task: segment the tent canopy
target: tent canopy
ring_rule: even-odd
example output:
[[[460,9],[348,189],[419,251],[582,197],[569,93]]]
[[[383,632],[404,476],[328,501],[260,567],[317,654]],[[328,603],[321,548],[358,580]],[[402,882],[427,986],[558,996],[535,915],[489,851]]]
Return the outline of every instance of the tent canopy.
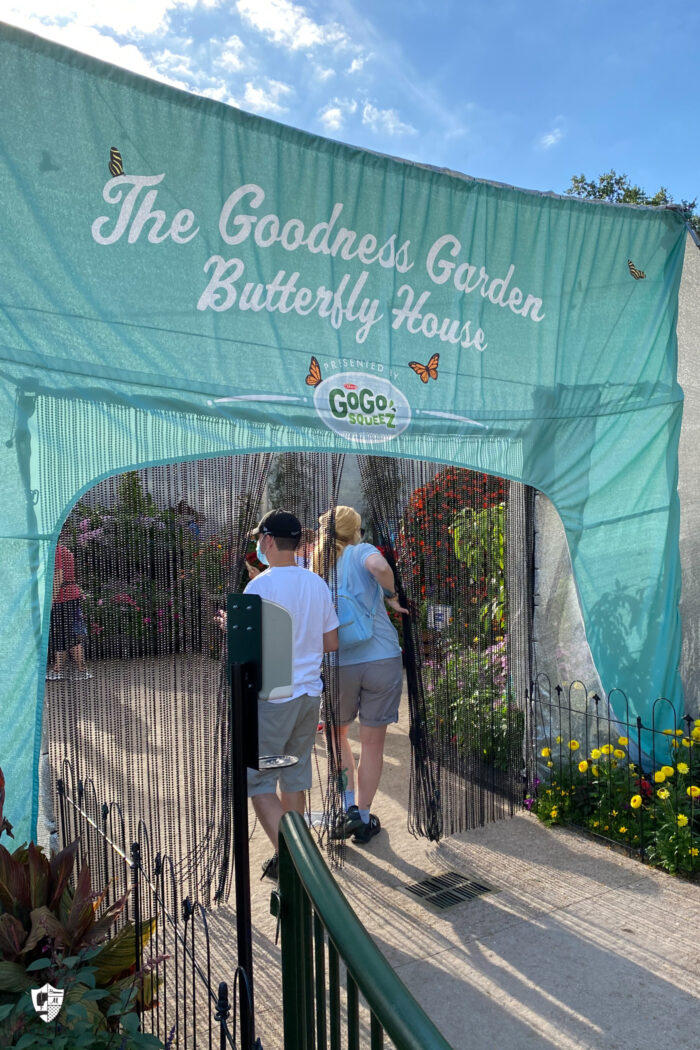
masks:
[[[106,474],[153,463],[261,449],[355,451],[433,459],[518,479],[547,493],[562,517],[594,660],[606,689],[618,685],[620,660],[637,668],[631,705],[642,717],[657,694],[682,704],[677,669],[680,649],[677,460],[682,401],[677,375],[676,321],[686,228],[678,213],[545,196],[478,181],[337,144],[147,80],[3,25],[0,29],[0,76],[8,104],[0,121],[0,201],[2,205],[0,339],[0,406],[6,439],[0,446],[0,533],[5,595],[0,661],[4,711],[2,761],[26,834],[36,816],[36,784],[54,545],[61,522],[79,494]],[[623,638],[604,629],[620,600],[632,593],[642,611]]]

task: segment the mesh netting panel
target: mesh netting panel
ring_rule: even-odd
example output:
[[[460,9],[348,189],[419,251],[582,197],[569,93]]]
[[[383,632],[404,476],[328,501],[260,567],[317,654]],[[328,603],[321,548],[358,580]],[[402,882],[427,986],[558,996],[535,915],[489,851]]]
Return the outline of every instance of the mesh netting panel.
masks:
[[[76,584],[83,598],[70,614],[76,619],[63,625],[68,658],[56,657],[56,636],[50,639],[48,665],[63,676],[47,681],[45,709],[51,768],[69,780],[65,787],[75,799],[89,777],[99,799],[119,804],[133,836],[141,820],[159,849],[175,858],[181,884],[193,892],[216,883],[218,893],[225,893],[229,872],[228,692],[222,655],[223,635],[213,620],[228,591],[240,591],[248,578],[244,566],[249,532],[256,521],[270,457],[264,453],[156,467],[104,480],[77,502],[60,541],[74,554]],[[84,661],[91,677],[81,674]],[[61,602],[54,599],[54,618]]]
[[[408,821],[412,832],[432,838],[473,827],[512,813],[521,790],[524,717],[513,691],[513,668],[517,662],[519,684],[528,646],[521,640],[526,621],[511,612],[507,581],[508,547],[522,545],[527,527],[520,490],[517,516],[508,530],[511,485],[501,479],[459,468],[440,469],[433,464],[361,456],[362,481],[380,546],[396,568],[400,598],[411,614],[401,618],[411,725],[412,761]],[[518,659],[513,661],[510,644],[511,619],[517,620]]]

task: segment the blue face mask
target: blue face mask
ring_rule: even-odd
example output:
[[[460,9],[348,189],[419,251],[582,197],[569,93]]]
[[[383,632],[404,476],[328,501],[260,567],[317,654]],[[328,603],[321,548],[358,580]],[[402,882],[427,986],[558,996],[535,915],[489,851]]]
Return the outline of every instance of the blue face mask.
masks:
[[[256,549],[256,555],[259,561],[265,566],[269,566],[268,560],[265,554],[261,551],[260,541],[258,538]]]

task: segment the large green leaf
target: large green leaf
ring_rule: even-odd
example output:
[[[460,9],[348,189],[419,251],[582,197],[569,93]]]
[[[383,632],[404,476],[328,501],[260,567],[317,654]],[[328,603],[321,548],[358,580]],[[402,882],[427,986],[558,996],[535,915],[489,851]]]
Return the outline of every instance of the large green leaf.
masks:
[[[55,910],[61,899],[71,877],[79,847],[79,839],[71,843],[62,850],[52,856],[49,863],[50,873],[51,897],[48,902],[50,909]]]
[[[106,1020],[98,1004],[94,998],[94,990],[81,983],[77,982],[70,987],[65,996],[64,1005],[68,1007],[80,1003],[85,1010],[87,1017],[94,1030],[98,1031],[106,1028]],[[67,1027],[71,1028],[70,1013],[69,1011]]]
[[[77,883],[72,903],[65,925],[66,931],[69,937],[68,947],[74,949],[81,945],[87,931],[95,920],[95,913],[93,903],[93,896],[89,866],[83,862]]]
[[[28,860],[31,907],[35,909],[46,905],[48,901],[49,883],[50,870],[48,861],[43,852],[35,843],[31,842],[28,848]]]
[[[85,943],[94,944],[98,944],[104,939],[118,917],[122,913],[129,895],[128,891],[123,896],[111,904],[91,927],[88,932],[85,938]]]
[[[132,922],[127,922],[122,928],[100,951],[92,960],[92,964],[96,969],[97,982],[102,985],[113,979],[129,973],[136,965],[136,942],[135,927]],[[141,925],[141,951],[146,948],[156,928],[156,919],[152,918]]]
[[[23,949],[23,954],[27,953],[37,946],[44,937],[55,941],[57,945],[66,946],[68,939],[67,932],[60,922],[47,906],[38,908],[31,911],[31,927],[29,935]]]
[[[0,961],[0,992],[9,993],[21,993],[34,986],[36,982],[26,971],[25,967],[20,963],[8,961]]]
[[[14,960],[19,955],[27,937],[27,932],[22,923],[15,917],[7,913],[0,916],[0,953],[4,959]]]
[[[22,860],[28,856],[22,846],[11,855],[5,847],[0,844],[0,902],[4,910],[14,914],[20,911],[29,911],[31,907],[28,866]]]
[[[136,1000],[143,1009],[152,1009],[157,1003],[157,992],[162,982],[158,976],[151,970],[143,974],[126,976],[110,985],[109,990],[112,995],[116,997],[123,991],[130,991],[133,987],[136,991]]]

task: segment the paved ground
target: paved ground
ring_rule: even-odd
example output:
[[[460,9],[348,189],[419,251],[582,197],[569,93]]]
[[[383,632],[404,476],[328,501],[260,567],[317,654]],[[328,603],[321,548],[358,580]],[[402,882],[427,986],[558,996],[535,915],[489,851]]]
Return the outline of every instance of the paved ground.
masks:
[[[402,722],[389,732],[381,791],[374,806],[384,829],[367,847],[348,846],[345,866],[335,874],[341,888],[389,961],[456,1050],[550,1047],[583,1050],[669,1046],[681,1050],[698,1050],[696,1010],[700,996],[700,886],[681,882],[563,829],[546,829],[527,813],[435,844],[413,838],[406,830],[409,758],[405,704]],[[188,773],[183,761],[181,772],[176,738],[166,739],[158,718],[141,712],[141,694],[155,706],[159,690],[135,689],[132,675],[115,701],[118,682],[110,671],[110,690],[83,687],[52,692],[54,732],[63,731],[68,709],[74,712],[83,748],[104,749],[105,791],[116,790],[123,776],[138,785],[139,754],[168,756],[168,773],[160,784],[160,807],[167,813],[172,804],[170,780],[177,786]],[[251,856],[257,1022],[264,1050],[282,1050],[279,949],[275,944],[275,921],[269,913],[270,883],[257,881],[261,863],[271,851],[263,832],[256,827],[251,838]],[[401,890],[429,874],[454,870],[493,887],[492,892],[437,915]],[[235,915],[228,905],[211,913],[212,979],[232,982],[235,956]],[[144,729],[128,757],[117,754],[112,719],[120,709],[133,736],[142,720]],[[205,688],[182,691],[183,724]],[[163,701],[171,709],[176,691],[171,681],[163,685]],[[325,778],[324,743],[319,734],[319,770]],[[311,808],[321,809],[318,787]],[[201,724],[212,714],[202,707]]]
[[[366,847],[348,847],[345,867],[336,874],[339,885],[393,967],[455,1049],[553,1047],[579,1050],[636,1049],[664,1045],[683,1050],[696,1050],[700,1042],[694,1010],[700,1005],[700,887],[679,881],[564,829],[547,829],[527,813],[432,845],[409,835],[405,827],[408,757],[407,725],[401,724],[390,731],[382,792],[374,807],[384,823],[383,832]],[[253,882],[256,943],[258,1030],[266,1050],[282,1048],[274,920],[268,913],[269,885]],[[493,886],[495,891],[437,914],[401,891],[406,884],[443,871],[457,871]],[[270,851],[259,829],[251,841],[252,871]]]

